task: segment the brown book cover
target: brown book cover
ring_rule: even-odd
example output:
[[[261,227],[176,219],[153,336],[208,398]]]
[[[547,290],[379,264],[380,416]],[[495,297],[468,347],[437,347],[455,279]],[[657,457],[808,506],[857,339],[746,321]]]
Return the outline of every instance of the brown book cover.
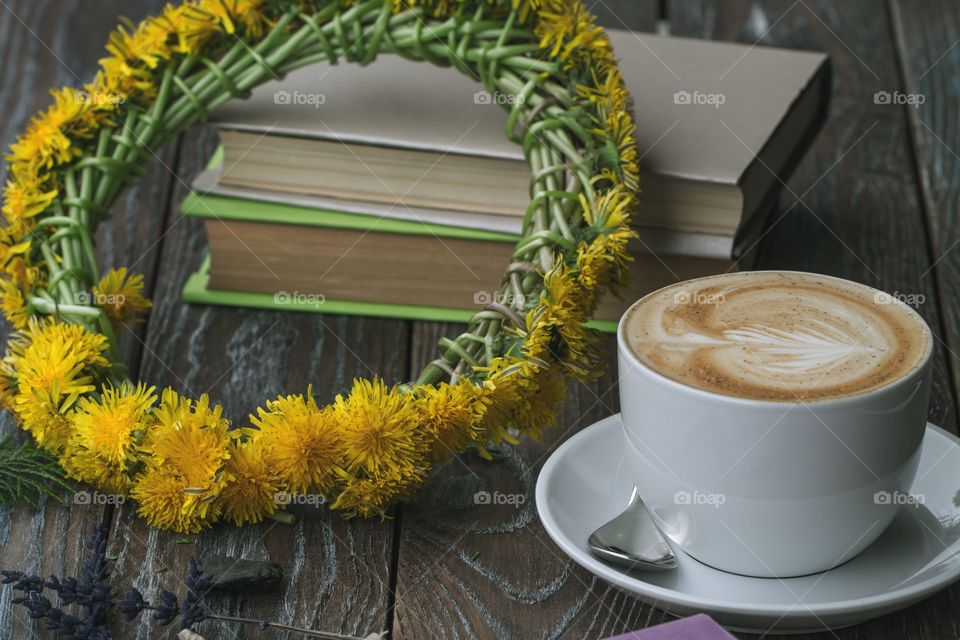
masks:
[[[422,235],[399,236],[389,233],[248,221],[210,219],[204,220],[212,254],[208,285],[210,289],[279,295],[284,294],[352,302],[478,311],[498,297],[505,265],[509,264],[514,248],[513,243]],[[629,280],[621,298],[606,295],[594,315],[597,321],[616,322],[631,303],[647,293],[677,281],[733,270],[731,261],[672,256],[655,256],[635,250]]]

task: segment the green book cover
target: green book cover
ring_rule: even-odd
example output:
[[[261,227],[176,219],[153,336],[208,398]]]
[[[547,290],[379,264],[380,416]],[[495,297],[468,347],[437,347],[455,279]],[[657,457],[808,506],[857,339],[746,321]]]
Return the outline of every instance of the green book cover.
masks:
[[[408,220],[402,220],[370,215],[310,208],[291,205],[191,192],[181,205],[181,212],[185,215],[202,218],[292,224],[397,234],[422,235],[515,243],[520,239],[517,235]]]
[[[191,192],[181,205],[181,212],[185,215],[201,218],[293,224],[398,234],[431,234],[439,237],[462,238],[514,243],[520,238],[515,235],[414,221],[390,219],[360,214],[314,209],[270,202],[264,202]],[[268,309],[279,309],[328,314],[357,315],[428,321],[467,322],[473,314],[473,310],[326,299],[321,303],[312,300],[299,303],[295,300],[276,301],[276,294],[211,289],[209,285],[210,260],[208,255],[197,272],[190,276],[183,290],[184,302]],[[616,331],[616,323],[611,321],[593,321],[589,326],[608,332]]]

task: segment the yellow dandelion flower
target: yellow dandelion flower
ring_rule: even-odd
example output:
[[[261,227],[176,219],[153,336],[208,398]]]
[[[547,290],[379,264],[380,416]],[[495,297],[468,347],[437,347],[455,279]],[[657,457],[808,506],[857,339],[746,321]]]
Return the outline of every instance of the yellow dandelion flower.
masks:
[[[226,484],[218,498],[222,506],[223,516],[238,526],[262,521],[264,517],[274,513],[277,508],[276,496],[280,488],[274,470],[264,454],[263,444],[254,440],[239,444],[231,443],[225,470]]]
[[[87,91],[98,98],[95,102],[102,110],[109,111],[120,103],[128,100],[137,101],[143,98],[152,99],[158,91],[154,71],[174,54],[196,53],[188,39],[189,24],[186,16],[191,4],[185,3],[178,5],[167,5],[159,16],[147,19],[136,25],[128,21],[111,34],[106,50],[112,55],[99,60],[101,69],[91,84],[86,87]]]
[[[254,39],[260,38],[270,24],[263,10],[264,0],[200,0],[195,4],[190,4],[186,16],[190,26],[190,37],[201,42],[218,31],[230,34],[240,32]]]
[[[0,264],[4,273],[22,290],[30,290],[35,285],[43,283],[43,274],[38,266],[33,263],[31,257],[32,244],[30,239],[25,239],[29,229],[19,221],[0,229]]]
[[[168,388],[163,391],[160,403],[154,413],[154,420],[141,447],[148,469],[160,469],[181,479],[186,490],[182,502],[184,511],[211,522],[219,513],[219,505],[214,501],[225,485],[223,467],[229,456],[228,446],[230,438],[228,421],[222,417],[222,408],[218,405],[211,407],[206,393],[194,402]]]
[[[136,500],[138,514],[146,520],[149,525],[164,530],[171,530],[185,534],[194,534],[213,524],[207,517],[208,513],[201,511],[197,506],[196,496],[190,493],[189,485],[181,475],[158,467],[151,467],[136,477],[130,496]]]
[[[391,501],[392,492],[384,491],[376,481],[364,478],[358,478],[348,475],[343,479],[344,486],[330,506],[331,509],[341,511],[344,518],[349,518],[357,516],[367,518],[377,515],[385,518],[387,508]]]
[[[484,406],[484,416],[480,424],[480,432],[475,438],[480,445],[498,446],[505,442],[516,446],[519,442],[510,431],[514,427],[513,414],[513,408],[520,398],[520,385],[513,378],[505,378],[495,382],[490,380],[484,380],[482,387],[482,392],[479,397]],[[478,449],[481,456],[489,459],[490,455],[483,446]]]
[[[204,393],[198,400],[193,401],[168,388],[163,391],[160,404],[155,412],[155,421],[142,448],[154,463],[165,466],[181,475],[190,482],[190,486],[198,488],[212,488],[227,456],[227,445],[230,439],[228,421],[222,417],[222,407],[218,405],[210,406],[208,396]]]
[[[427,15],[437,18],[447,17],[455,14],[459,3],[454,0],[393,0],[393,11],[396,13],[420,7],[424,9]]]
[[[26,329],[29,323],[30,316],[30,312],[23,294],[17,285],[11,280],[4,279],[0,281],[0,306],[6,319],[15,329],[20,330]]]
[[[308,388],[307,399],[300,395],[278,397],[276,401],[268,402],[266,410],[258,407],[258,416],[249,418],[260,431],[253,431],[251,437],[261,444],[265,455],[284,486],[291,492],[326,491],[332,487],[334,480],[334,470],[337,464],[339,437],[336,420],[330,408],[319,409]]]
[[[161,62],[170,58],[171,51],[167,44],[169,34],[162,29],[154,28],[152,21],[147,20],[135,25],[129,18],[120,17],[121,24],[109,36],[106,49],[114,58],[133,68],[139,65],[144,65],[151,69],[156,69]]]
[[[622,233],[602,234],[589,243],[582,243],[578,246],[577,259],[578,278],[584,287],[589,288],[594,294],[591,306],[594,309],[600,298],[600,294],[606,286],[618,295],[627,278],[629,264],[633,259],[628,250],[628,239],[622,236],[633,237],[634,232],[627,231]]]
[[[45,283],[44,274],[39,267],[31,262],[28,258],[21,255],[18,255],[7,259],[4,263],[3,270],[17,286],[25,290],[31,289],[33,286]],[[0,254],[3,254],[3,247],[0,245]]]
[[[553,336],[553,329],[552,325],[542,322],[536,322],[535,324],[529,325],[520,350],[525,357],[545,361],[550,360]],[[539,305],[528,313],[528,320],[540,317],[536,314],[541,313]]]
[[[52,320],[31,321],[26,330],[18,333],[8,344],[9,352],[5,361],[17,374],[21,380],[29,374],[24,370],[42,371],[42,369],[31,366],[44,357],[65,354],[84,366],[99,367],[107,366],[108,362],[103,355],[106,348],[106,338],[99,334],[92,333],[80,325]],[[44,382],[63,381],[57,378],[47,378]]]
[[[10,224],[18,224],[29,225],[31,220],[47,208],[57,196],[57,189],[43,191],[36,184],[18,180],[7,181],[4,190],[2,211],[5,218]]]
[[[600,66],[595,65],[591,70],[591,84],[577,84],[576,89],[577,96],[585,100],[595,108],[597,113],[597,122],[602,123],[614,112],[627,110],[630,101],[630,97],[622,78],[622,73],[618,67],[606,65]]]
[[[422,396],[418,397],[415,405],[419,418],[420,428],[430,435],[430,456],[432,460],[448,459],[464,450],[474,439],[479,429],[479,421],[484,412],[483,404],[478,399],[479,388],[468,380],[462,380],[455,385],[445,383],[424,388]]]
[[[595,63],[612,60],[612,48],[602,28],[595,24],[595,19],[580,0],[568,0],[560,7],[545,8],[538,12],[538,19],[533,31],[539,39],[539,46],[548,52],[551,57],[559,59],[565,69],[575,68],[587,62]]]
[[[15,385],[17,381],[6,373],[0,372],[0,408],[5,409],[12,412],[15,411]]]
[[[75,410],[68,417],[72,428],[69,443],[60,459],[61,464],[70,476],[80,481],[89,483],[107,491],[126,495],[131,488],[132,478],[129,472],[138,459],[135,447],[138,435],[147,429],[151,410],[156,400],[155,388],[142,385],[123,384],[119,389],[109,385],[104,386],[99,398],[86,397],[80,399]]]
[[[14,406],[23,428],[31,432],[39,444],[48,450],[59,454],[70,434],[70,426],[65,416],[80,396],[95,389],[93,381],[98,368],[108,366],[103,354],[107,347],[106,337],[91,333],[79,325],[50,321],[38,322],[31,319],[26,329],[13,337],[8,344],[9,353],[4,360],[4,371],[16,380]]]
[[[535,387],[533,391],[525,395],[522,401],[518,403],[516,421],[518,430],[538,440],[545,428],[555,426],[559,416],[558,407],[565,402],[567,393],[567,381],[565,377],[553,369],[547,369],[536,375],[534,381]]]
[[[586,295],[577,282],[575,270],[558,259],[556,266],[544,275],[544,283],[539,303],[528,312],[527,323],[529,327],[550,326],[561,330],[567,325],[584,321],[589,310],[585,309]],[[544,358],[542,354],[527,354]],[[547,345],[552,349],[554,345]]]
[[[343,466],[352,473],[362,470],[373,476],[386,477],[402,477],[426,473],[426,440],[416,422],[417,417],[412,405],[412,397],[404,394],[396,387],[388,389],[382,380],[376,378],[372,381],[360,379],[355,380],[352,390],[346,398],[340,395],[335,399],[334,412],[339,428],[345,460]]]
[[[620,185],[616,185],[598,196],[591,205],[582,195],[580,200],[585,220],[597,235],[590,243],[582,242],[578,245],[577,256],[578,279],[585,288],[594,293],[593,298],[587,306],[591,314],[599,299],[599,294],[604,287],[610,286],[616,293],[625,281],[632,257],[629,252],[629,241],[638,235],[629,225],[631,213],[636,204],[635,196]]]
[[[510,0],[511,7],[518,12],[518,18],[521,23],[525,23],[531,15],[536,15],[540,13],[556,13],[562,11],[565,4],[565,0]]]
[[[146,67],[132,66],[122,58],[116,57],[109,57],[99,60],[101,69],[94,81],[94,89],[97,95],[122,97],[123,101],[130,100],[135,101],[141,99],[149,100],[155,98],[157,91],[157,87],[150,69]]]
[[[140,320],[140,315],[151,307],[152,303],[144,294],[144,275],[131,273],[124,267],[117,269],[110,269],[93,288],[95,302],[105,313],[115,327]]]
[[[32,396],[20,393],[14,396],[14,410],[22,428],[30,433],[40,447],[54,455],[59,455],[67,445],[71,434],[71,426],[68,418],[69,406],[67,402],[63,402],[59,397],[38,392]]]
[[[31,120],[25,131],[10,148],[10,153],[7,157],[10,161],[48,169],[55,165],[68,162],[81,155],[81,150],[73,144],[72,139],[81,138],[88,134],[95,121],[91,116],[89,105],[77,89],[68,87],[59,90],[55,89],[50,92],[54,98],[54,104]]]
[[[584,220],[597,231],[629,230],[629,226],[632,212],[637,204],[635,195],[627,189],[626,185],[617,184],[597,195],[591,205],[581,193],[580,200]]]
[[[108,75],[101,69],[97,73],[93,81],[84,85],[85,97],[90,104],[94,116],[100,125],[112,124],[110,117],[111,113],[128,100],[129,89],[123,86],[122,79],[112,75]]]
[[[151,19],[147,28],[159,31],[165,34],[171,51],[180,54],[189,54],[198,52],[189,42],[188,32],[190,28],[188,14],[190,10],[189,2],[177,5],[170,4],[166,6],[161,14]]]
[[[425,477],[419,474],[407,477],[403,476],[387,478],[370,478],[351,474],[341,469],[338,472],[341,489],[329,507],[340,512],[343,517],[348,518],[359,516],[365,518],[377,516],[385,519],[389,506],[397,501],[411,497],[422,484]]]
[[[606,145],[601,151],[599,157],[602,167],[601,175],[613,182],[620,180],[630,192],[636,192],[639,187],[639,173],[638,154],[635,135],[636,126],[630,113],[625,110],[619,110],[611,113],[604,122],[602,127],[592,131],[607,140]]]
[[[481,444],[499,445],[505,442],[515,445],[519,442],[511,431],[516,427],[515,408],[525,395],[533,390],[531,378],[541,365],[537,359],[521,359],[509,357],[494,358],[486,367],[477,367],[476,371],[486,376],[477,397],[483,408],[480,432],[475,438]],[[485,457],[490,457],[481,446],[480,454]]]
[[[578,380],[590,380],[601,374],[602,369],[599,365],[602,354],[599,348],[600,336],[597,331],[588,328],[584,325],[592,308],[594,296],[578,283],[575,270],[559,261],[557,265],[545,275],[544,286],[540,302],[528,312],[527,323],[536,339],[524,342],[523,352],[527,357],[543,360],[556,360],[568,375]]]

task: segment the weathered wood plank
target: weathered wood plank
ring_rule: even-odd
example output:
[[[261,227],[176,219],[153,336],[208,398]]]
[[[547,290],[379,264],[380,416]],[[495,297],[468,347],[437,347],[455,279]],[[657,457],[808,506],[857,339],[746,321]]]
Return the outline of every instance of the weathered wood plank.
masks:
[[[223,404],[232,423],[241,426],[260,403],[283,392],[302,392],[311,383],[319,401],[327,401],[350,385],[353,377],[378,374],[388,379],[404,379],[408,374],[409,324],[395,321],[185,305],[181,300],[181,289],[188,275],[197,268],[206,250],[206,238],[198,220],[182,218],[175,208],[186,194],[185,185],[206,161],[214,145],[214,136],[190,134],[180,153],[169,225],[164,240],[153,313],[147,336],[141,378],[159,386],[170,385],[194,396],[208,392],[212,400]],[[291,526],[271,522],[239,529],[224,524],[180,544],[181,536],[151,530],[126,504],[112,525],[110,553],[117,555],[117,583],[137,585],[149,600],[162,588],[182,593],[187,557],[215,553],[276,561],[285,568],[285,585],[280,593],[246,598],[209,597],[208,606],[219,613],[271,620],[332,631],[365,635],[386,628],[390,598],[390,580],[393,522],[345,521],[320,508],[297,507],[298,522]],[[278,637],[254,628],[243,629],[208,623],[202,628],[205,639]],[[167,638],[168,631],[144,621],[135,630],[127,629],[120,638]]]
[[[4,62],[4,72],[0,79],[0,147],[7,149],[35,111],[50,104],[49,88],[65,85],[79,86],[93,77],[109,31],[114,28],[121,13],[137,19],[164,6],[162,0],[138,3],[135,7],[119,0],[103,0],[93,12],[82,0],[40,1],[19,1],[6,2],[0,9],[0,57]],[[92,525],[103,522],[109,513],[102,504],[72,504],[72,496],[66,496],[67,503],[46,502],[34,508],[18,507],[11,511],[0,511],[0,567],[31,570],[46,574],[73,574],[84,554],[83,543]],[[113,209],[112,220],[97,233],[97,255],[102,267],[138,265],[134,269],[147,274],[148,295],[156,256],[152,248],[162,229],[165,209],[159,205],[167,196],[171,178],[155,160],[137,184],[123,194]],[[0,640],[49,637],[18,608],[11,606],[11,588],[5,584],[0,590]],[[122,352],[128,365],[139,361],[139,327],[120,335]],[[4,412],[0,428],[6,432],[18,429]],[[174,156],[172,149],[159,155],[168,164]],[[5,341],[9,329],[4,323],[2,333]]]
[[[902,93],[911,102],[904,108],[911,131],[924,208],[928,221],[933,268],[921,276],[921,280],[932,282],[940,294],[940,308],[946,333],[944,347],[949,350],[954,391],[960,395],[960,298],[957,294],[957,286],[960,281],[960,141],[960,89],[956,83],[960,73],[960,7],[954,2],[935,0],[921,3],[892,0],[891,11],[904,81]]]
[[[903,107],[874,103],[876,91],[902,91],[890,15],[876,2],[772,2],[675,0],[669,5],[673,34],[826,51],[832,57],[834,76],[831,114],[813,148],[790,180],[760,249],[760,268],[799,269],[838,275],[923,301],[917,307],[937,336],[934,392],[929,416],[933,422],[957,432],[956,400],[950,380],[950,355],[946,347],[946,331],[940,317],[941,300],[930,276],[924,277],[932,262]],[[835,634],[837,638],[888,639],[910,637],[957,638],[958,613],[955,606],[960,590],[956,586],[910,609]],[[953,292],[944,291],[948,304],[957,304]],[[925,29],[941,21],[930,17],[922,23]],[[934,103],[941,98],[927,94]]]

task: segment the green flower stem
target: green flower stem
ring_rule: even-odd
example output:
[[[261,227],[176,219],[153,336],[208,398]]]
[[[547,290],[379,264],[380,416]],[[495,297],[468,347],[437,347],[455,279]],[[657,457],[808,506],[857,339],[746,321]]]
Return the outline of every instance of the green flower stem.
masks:
[[[223,60],[213,62],[224,72],[225,76],[235,83],[242,72],[257,64],[256,56],[260,56],[272,49],[277,41],[284,37],[286,29],[296,16],[298,12],[292,11],[282,16],[269,34],[252,48],[238,39],[242,51],[236,55],[240,59],[235,62],[229,60],[226,66]],[[179,132],[201,117],[196,111],[192,101],[186,95],[181,95],[171,106],[166,115],[167,125],[172,132]],[[190,90],[198,102],[205,105],[208,109],[213,107],[212,99],[218,95],[223,95],[224,89],[219,80],[212,72],[207,71]],[[335,5],[330,5],[330,9],[336,10]],[[320,13],[331,14],[330,10]],[[227,97],[223,102],[229,101],[229,93]]]
[[[79,216],[80,207],[76,205],[68,205],[67,212],[72,225],[63,228],[70,231],[60,242],[61,253],[65,266],[89,273],[88,266],[97,262],[85,260],[85,254],[79,234],[83,224]],[[76,177],[74,170],[70,169],[64,172],[64,180],[66,195],[66,202],[74,202],[78,200]],[[76,295],[82,288],[88,288],[93,283],[73,280],[70,287]]]
[[[138,108],[131,106],[123,125],[122,133],[118,136],[114,130],[111,136],[111,141],[115,143],[113,153],[108,157],[117,162],[122,162],[126,144],[129,140],[129,131],[138,115]],[[94,193],[94,202],[99,203],[106,203],[111,202],[107,197],[116,178],[111,172],[108,164],[100,162],[99,165],[103,172],[104,176],[100,181]],[[98,156],[95,160],[98,160],[104,156]]]
[[[81,190],[81,198],[86,202],[92,202],[99,206],[103,207],[110,201],[106,200],[98,200],[95,195],[101,182],[113,180],[110,174],[98,170],[93,166],[88,166],[81,170],[83,174]],[[104,127],[99,133],[95,158],[107,157],[109,147],[114,131],[112,127]],[[92,231],[95,224],[90,211],[85,208],[81,208],[80,215],[81,220],[86,228]]]
[[[129,376],[128,371],[123,361],[120,348],[112,326],[105,313],[98,309],[100,312],[97,319],[100,332],[107,338],[109,359],[111,367],[112,378],[114,382],[124,382],[129,381]]]
[[[358,25],[363,23],[366,17],[380,12],[384,6],[381,0],[371,0],[356,6],[346,12],[341,16],[339,21],[334,20],[320,27],[314,27],[308,24],[304,25],[286,41],[279,45],[276,50],[263,56],[269,69],[258,63],[254,64],[238,81],[238,86],[242,89],[248,89],[258,84],[277,68],[298,51],[300,47],[310,39],[316,39],[318,30],[326,37],[332,36],[336,33],[338,24]],[[229,100],[229,96],[221,95],[211,100],[210,107],[215,108]],[[347,46],[344,55],[348,57],[351,51],[352,44]],[[346,44],[345,38],[340,36],[341,43]]]
[[[99,309],[85,305],[71,304],[62,304],[36,296],[30,296],[29,303],[31,307],[41,312],[52,315],[71,316],[75,316],[85,320],[98,321],[102,313]]]
[[[532,219],[532,228],[531,233],[525,236],[517,246],[514,253],[515,260],[524,257],[524,249],[529,247],[529,240],[533,235],[545,232],[548,227],[547,216],[548,199],[541,197],[539,183],[533,183],[531,187],[535,190],[531,195],[531,201],[539,201],[540,205],[534,212]],[[543,245],[537,253],[536,259],[539,263],[539,268],[545,272],[553,267],[554,258],[549,246]],[[538,174],[542,169],[540,156],[538,152],[531,152],[528,159],[530,167],[534,175]]]
[[[502,320],[492,318],[488,322],[487,330],[484,335],[483,345],[485,353],[485,358],[488,362],[494,358],[496,354],[495,343],[496,339],[499,335],[501,330]]]
[[[329,42],[329,34],[324,34],[324,28],[319,28],[320,33],[325,35],[323,39],[317,38],[317,43],[301,47],[296,53],[296,57],[279,64],[276,69],[281,75],[301,67],[318,62],[326,61],[334,64],[342,58],[353,58],[352,43]],[[393,33],[407,22],[420,19],[415,11],[408,11],[390,17],[381,23],[365,29],[361,41],[369,40],[368,46],[378,45],[376,50],[370,49],[364,52],[364,59],[357,62],[362,65],[369,63],[371,58],[371,51],[377,53],[388,52],[395,53],[410,58],[409,52],[399,51],[391,46],[395,37]],[[382,29],[391,33],[390,39],[386,41],[377,37],[380,24],[386,24]]]
[[[41,252],[47,265],[48,271],[50,275],[51,282],[57,282],[56,287],[60,294],[59,298],[69,300],[73,299],[73,293],[69,287],[67,279],[59,278],[58,277],[62,270],[56,256],[46,243],[42,242],[40,245]]]
[[[181,77],[192,93],[199,94],[211,86],[216,86],[218,79],[204,66],[192,74],[185,73],[197,59],[192,57],[184,58],[183,62],[176,74]],[[235,42],[219,60],[216,64],[222,69],[227,69],[245,56],[249,47],[243,40],[235,36]]]
[[[87,232],[79,234],[86,255],[91,276],[95,281],[99,279],[99,271],[98,262],[91,238],[93,227],[93,217],[87,207],[80,206],[76,208],[76,215],[74,217]],[[90,202],[94,192],[97,176],[93,167],[86,167],[81,170],[80,194],[80,201],[86,203]],[[105,153],[109,142],[109,133],[102,130],[98,138],[96,154],[98,158]],[[93,203],[100,206],[105,203]]]
[[[544,192],[550,197],[549,204],[551,221],[563,238],[572,243],[575,238],[566,219],[567,212],[563,209],[563,200],[557,195],[563,193],[557,183],[556,175],[559,169],[561,176],[565,171],[565,166],[561,164],[561,160],[558,153],[552,149],[544,147],[541,151],[541,162],[544,166],[542,170],[546,172],[543,178],[546,188]],[[535,181],[541,176],[534,176]]]

